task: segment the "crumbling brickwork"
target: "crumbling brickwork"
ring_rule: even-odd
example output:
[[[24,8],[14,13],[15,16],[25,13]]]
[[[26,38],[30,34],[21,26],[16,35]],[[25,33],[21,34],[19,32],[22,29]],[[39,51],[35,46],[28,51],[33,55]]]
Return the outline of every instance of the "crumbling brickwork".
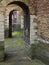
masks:
[[[37,9],[36,7],[37,11],[35,12],[37,12],[38,22],[37,20],[38,26],[38,32],[37,33],[39,37],[41,37],[46,40],[49,40],[49,0],[35,0],[37,7],[36,5]]]

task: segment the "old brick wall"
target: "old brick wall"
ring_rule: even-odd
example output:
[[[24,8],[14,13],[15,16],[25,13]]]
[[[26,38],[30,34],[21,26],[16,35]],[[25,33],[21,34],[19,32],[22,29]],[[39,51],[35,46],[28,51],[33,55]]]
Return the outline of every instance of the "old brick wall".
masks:
[[[40,39],[39,42],[36,47],[36,58],[40,59],[46,63],[46,65],[49,65],[49,0],[35,0],[35,5],[37,16],[37,21],[38,27],[37,28],[38,32],[37,30],[38,39]]]
[[[36,10],[38,19],[37,24],[38,22],[38,30],[37,35],[42,38],[46,40],[49,40],[49,0],[35,0],[36,6]]]

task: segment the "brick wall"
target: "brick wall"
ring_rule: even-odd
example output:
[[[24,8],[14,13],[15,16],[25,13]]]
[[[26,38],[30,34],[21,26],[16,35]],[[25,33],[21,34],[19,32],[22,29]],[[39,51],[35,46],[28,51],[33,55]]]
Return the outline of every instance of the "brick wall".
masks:
[[[49,0],[35,0],[35,5],[36,3],[37,7],[36,11],[37,9],[36,13],[37,11],[38,23],[37,21],[38,25],[38,33],[37,31],[38,36],[39,36],[46,40],[49,40]]]

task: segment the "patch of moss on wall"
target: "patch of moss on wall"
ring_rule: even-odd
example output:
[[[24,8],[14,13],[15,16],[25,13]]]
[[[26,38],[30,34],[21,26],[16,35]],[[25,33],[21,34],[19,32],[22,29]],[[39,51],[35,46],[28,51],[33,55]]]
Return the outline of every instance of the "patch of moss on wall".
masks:
[[[38,44],[38,48],[39,47],[45,50],[49,51],[49,44],[44,44],[46,43],[39,42]]]
[[[31,59],[37,58],[36,57],[36,45],[34,44],[32,44],[30,50],[31,54],[30,55]]]
[[[47,64],[45,65],[49,65],[49,45],[39,42],[40,43],[36,44],[36,58],[39,59],[45,63]]]
[[[0,61],[3,61],[4,59],[4,42],[2,40],[0,43]]]
[[[36,49],[36,58],[39,59],[47,65],[49,65],[49,57],[44,53],[40,51],[45,51],[39,47]]]

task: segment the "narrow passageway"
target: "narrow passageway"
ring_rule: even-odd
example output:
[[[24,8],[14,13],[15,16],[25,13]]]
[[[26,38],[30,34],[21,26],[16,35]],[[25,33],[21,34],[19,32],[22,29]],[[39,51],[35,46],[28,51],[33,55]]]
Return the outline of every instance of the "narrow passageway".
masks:
[[[20,6],[20,8],[22,8],[23,11],[24,11],[23,16],[24,18],[22,18],[22,20],[19,22],[19,20],[17,21],[17,16],[18,14],[17,14],[17,11],[13,10],[9,13],[9,31],[8,31],[9,33],[8,34],[9,34],[9,37],[8,38],[5,38],[5,62],[4,63],[5,65],[46,65],[42,62],[40,60],[34,59],[32,60],[29,55],[31,50],[30,50],[30,46],[29,45],[30,44],[30,14],[29,14],[30,12],[29,12],[29,9],[28,6],[26,6],[27,5],[21,2],[19,2],[20,1],[16,2],[16,1],[13,2],[8,4],[8,6],[12,5],[13,4]],[[17,26],[18,26],[18,24],[16,25],[16,23],[18,23],[19,22],[20,26],[21,27],[21,25],[23,25],[23,28],[21,28],[21,30],[18,31],[15,31],[15,29],[17,30],[18,27]],[[22,29],[24,30],[22,31]],[[16,19],[15,16],[16,16]],[[16,28],[15,25],[16,25]],[[19,13],[19,14],[21,14]],[[21,21],[23,21],[21,22]],[[22,23],[23,22],[23,24]],[[22,6],[23,5],[23,6]],[[19,18],[18,18],[19,19]],[[23,19],[24,19],[24,20]],[[20,23],[21,23],[21,24]],[[14,31],[15,31],[15,32]]]
[[[49,5],[48,1],[42,0],[44,1],[40,0],[1,0],[0,3],[0,65],[49,65],[49,44],[48,46],[49,42],[49,23],[48,25],[49,21],[49,17],[48,13],[49,15],[48,8],[49,8],[48,3]]]
[[[4,65],[46,65],[39,60],[35,59],[31,60],[30,56],[29,58],[26,52],[27,48],[26,50],[24,42],[22,32],[18,31],[19,32],[14,32],[13,35],[14,35],[13,38],[6,38],[5,41],[5,51],[6,55],[5,62],[1,62],[0,64],[2,65],[6,64]],[[28,52],[30,52],[29,50]],[[18,36],[15,36],[16,35]]]

